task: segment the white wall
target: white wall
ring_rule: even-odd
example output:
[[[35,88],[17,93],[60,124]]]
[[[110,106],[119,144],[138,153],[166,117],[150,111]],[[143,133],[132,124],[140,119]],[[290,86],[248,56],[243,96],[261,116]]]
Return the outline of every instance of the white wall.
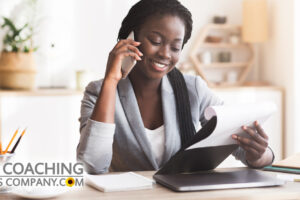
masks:
[[[294,140],[294,152],[300,152],[300,148],[299,144],[300,138],[300,128],[298,123],[300,122],[300,70],[300,1],[298,0],[294,0],[294,52],[294,75],[293,77],[295,81],[294,86],[294,94],[295,92],[294,99],[295,104],[294,111]]]
[[[296,67],[294,58],[298,57],[294,53],[294,46],[295,42],[294,31],[294,27],[296,24],[294,13],[294,3],[298,0],[288,0],[284,1],[280,0],[269,0],[269,11],[270,33],[270,37],[268,41],[262,45],[263,47],[261,58],[261,76],[265,80],[275,85],[282,86],[285,91],[285,128],[284,132],[286,140],[285,144],[286,148],[286,155],[289,155],[297,151],[296,142],[296,124],[297,126],[295,107],[296,103],[295,95],[295,91],[300,90],[299,85],[296,84],[297,78],[300,79],[299,73],[296,77],[295,71]]]
[[[137,0],[126,1],[122,0],[106,0],[102,1],[94,0],[89,0],[87,4],[85,0],[78,0],[75,5],[76,9],[76,23],[77,47],[77,52],[75,58],[77,67],[85,68],[94,71],[96,76],[95,78],[99,78],[104,76],[107,58],[109,52],[116,43],[117,34],[121,24],[121,22],[130,8]],[[186,59],[193,42],[201,27],[205,24],[211,21],[211,20],[214,15],[221,14],[228,16],[229,23],[240,24],[241,22],[241,15],[242,1],[238,0],[226,0],[222,1],[216,0],[205,1],[193,0],[181,0],[182,4],[186,6],[193,14],[194,27],[191,39],[183,51],[181,61]]]
[[[108,54],[115,44],[119,28],[122,20],[125,16],[130,8],[137,0],[71,0],[42,0],[40,3],[40,15],[42,19],[36,39],[37,44],[40,48],[36,55],[39,73],[38,78],[38,86],[61,86],[74,87],[75,83],[75,75],[74,71],[84,69],[92,71],[94,79],[102,78],[104,75]],[[212,0],[208,1],[198,0],[181,0],[182,4],[186,6],[193,13],[194,27],[191,39],[183,51],[181,61],[186,60],[190,48],[195,40],[195,36],[199,33],[201,27],[210,21],[214,15],[227,15],[229,23],[237,24],[241,24],[242,6],[242,0]],[[0,15],[7,15],[12,8],[19,0],[0,0]],[[52,43],[56,46],[51,48]]]

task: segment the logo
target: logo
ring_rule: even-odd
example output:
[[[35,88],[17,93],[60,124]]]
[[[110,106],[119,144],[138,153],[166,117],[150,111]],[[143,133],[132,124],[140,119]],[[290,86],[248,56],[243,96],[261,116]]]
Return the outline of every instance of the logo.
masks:
[[[67,178],[65,182],[66,182],[66,186],[70,187],[74,186],[75,182],[74,178],[70,177],[68,178]]]
[[[65,187],[78,187],[84,185],[83,173],[84,171],[82,163],[72,163],[54,162],[52,163],[46,162],[30,163],[32,162],[24,163],[18,162],[14,163],[10,162],[6,162],[0,168],[0,187],[4,186],[9,187],[42,187],[46,186]]]

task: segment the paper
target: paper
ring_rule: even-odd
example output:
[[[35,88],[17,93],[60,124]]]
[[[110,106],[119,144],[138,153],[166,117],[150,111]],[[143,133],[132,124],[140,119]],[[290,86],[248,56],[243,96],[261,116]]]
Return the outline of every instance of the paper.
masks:
[[[206,119],[208,120],[215,116],[217,117],[217,124],[215,129],[210,136],[203,140],[187,148],[188,149],[192,149],[201,147],[205,147],[225,145],[236,144],[236,141],[232,139],[232,134],[235,134],[246,137],[250,137],[240,128],[244,125],[251,127],[254,127],[253,123],[257,120],[259,124],[263,124],[276,110],[276,105],[272,102],[262,102],[264,103],[247,104],[231,105],[211,106],[206,109],[204,114]]]
[[[121,191],[136,190],[147,189],[151,189],[153,186],[154,181],[150,179],[132,172],[131,172],[126,173],[109,175],[86,175],[86,183],[99,190],[105,192]]]

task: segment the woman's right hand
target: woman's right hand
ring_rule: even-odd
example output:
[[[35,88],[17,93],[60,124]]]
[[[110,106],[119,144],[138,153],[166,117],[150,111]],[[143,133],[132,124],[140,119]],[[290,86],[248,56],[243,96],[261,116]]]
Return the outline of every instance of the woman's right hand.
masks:
[[[129,39],[125,39],[127,40],[122,40],[118,41],[118,42],[109,54],[108,62],[107,63],[105,76],[104,80],[109,80],[116,81],[117,83],[121,80],[122,76],[122,73],[121,68],[122,62],[125,57],[130,56],[134,58],[135,60],[140,61],[143,54],[141,53],[137,47],[142,43]]]

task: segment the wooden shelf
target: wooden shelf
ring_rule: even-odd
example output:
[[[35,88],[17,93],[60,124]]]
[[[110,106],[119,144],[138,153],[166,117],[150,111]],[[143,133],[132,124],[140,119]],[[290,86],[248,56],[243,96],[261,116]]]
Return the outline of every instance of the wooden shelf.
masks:
[[[205,28],[210,29],[222,29],[220,30],[227,29],[233,30],[235,29],[239,30],[242,28],[238,25],[230,24],[209,24],[205,26],[207,27]]]
[[[76,90],[70,89],[43,89],[25,90],[8,90],[0,89],[0,97],[3,96],[62,96],[79,95],[83,95],[83,91]]]
[[[210,43],[206,42],[202,44],[199,48],[235,48],[240,49],[238,48],[246,47],[246,44],[241,43],[239,44],[223,43]]]
[[[206,69],[223,68],[242,68],[247,66],[248,64],[249,63],[241,62],[233,62],[223,63],[217,62],[219,63],[204,64],[200,64],[199,66],[204,68]]]
[[[253,48],[251,44],[240,41],[240,43],[236,44],[225,42],[215,43],[206,41],[207,37],[217,33],[221,35],[222,38],[227,40],[230,34],[241,34],[241,26],[237,25],[223,24],[209,24],[204,26],[202,30],[198,36],[195,42],[190,54],[190,58],[194,66],[196,72],[206,81],[209,86],[214,86],[218,87],[225,86],[235,86],[243,84],[252,66],[254,57],[254,52]],[[224,63],[218,62],[207,64],[202,63],[199,58],[199,52],[203,52],[207,51],[213,54],[220,53],[222,50],[228,52],[231,54],[239,55],[242,53],[249,55],[250,56],[239,62],[233,61]],[[236,80],[232,81],[226,80],[227,76],[230,71],[236,71],[237,75]],[[212,73],[220,73],[225,78],[219,81],[211,77]],[[212,69],[216,70],[211,73],[208,71]],[[213,57],[214,55],[210,56]]]

